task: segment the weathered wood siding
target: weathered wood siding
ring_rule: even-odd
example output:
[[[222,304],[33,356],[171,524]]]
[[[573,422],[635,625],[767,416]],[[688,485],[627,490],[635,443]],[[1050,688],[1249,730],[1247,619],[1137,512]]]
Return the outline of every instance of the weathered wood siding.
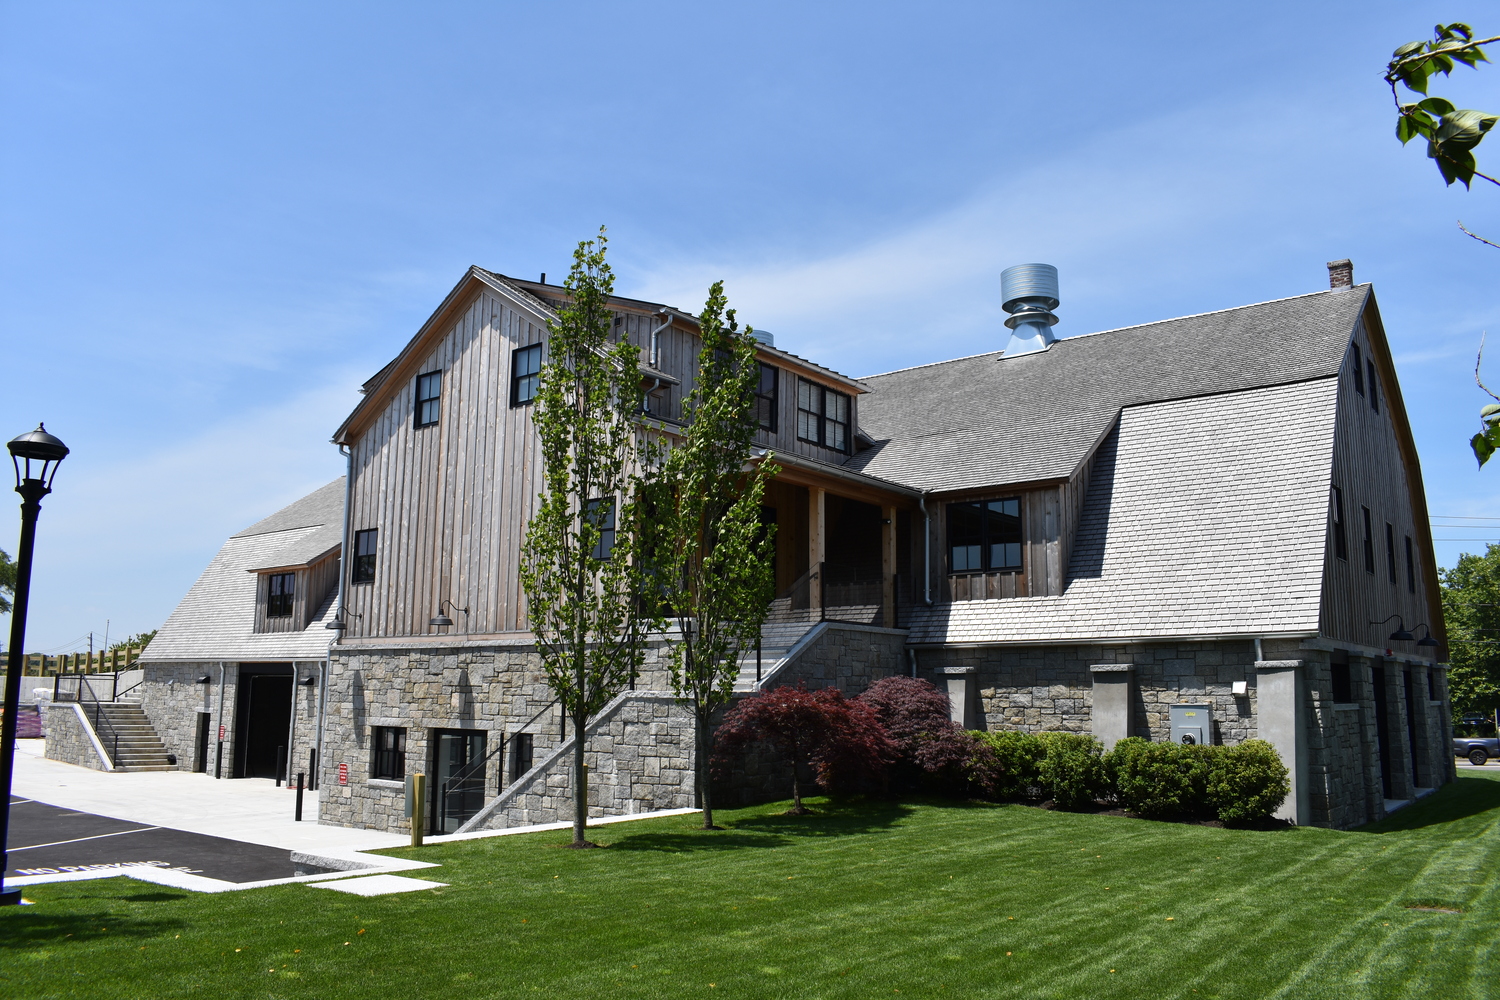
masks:
[[[1444,640],[1434,583],[1436,576],[1424,501],[1420,495],[1420,471],[1412,466],[1416,453],[1403,447],[1396,423],[1404,420],[1404,409],[1382,333],[1372,345],[1371,332],[1363,322],[1355,331],[1354,342],[1359,345],[1365,394],[1357,393],[1352,354],[1347,356],[1340,380],[1331,483],[1342,490],[1347,559],[1336,556],[1331,497],[1322,594],[1321,631],[1326,637],[1378,648],[1390,647],[1399,654],[1436,658],[1435,648],[1387,640],[1398,623],[1369,624],[1398,614],[1420,639],[1424,633],[1415,626],[1427,623],[1436,639]],[[1365,563],[1362,507],[1370,509],[1375,572],[1368,572]],[[1391,582],[1385,531],[1387,523],[1394,529],[1395,581]],[[1408,586],[1405,539],[1413,541],[1415,593]],[[1372,409],[1368,362],[1376,362],[1379,411]]]
[[[337,585],[339,559],[336,553],[308,566],[290,570],[294,577],[293,607],[291,616],[267,617],[270,578],[273,573],[258,573],[257,580],[255,617],[253,629],[254,633],[300,632],[307,627]]]

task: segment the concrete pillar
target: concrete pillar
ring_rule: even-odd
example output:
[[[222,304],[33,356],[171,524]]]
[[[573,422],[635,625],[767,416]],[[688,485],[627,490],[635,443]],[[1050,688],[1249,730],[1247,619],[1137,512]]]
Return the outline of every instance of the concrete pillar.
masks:
[[[947,691],[950,699],[950,718],[967,731],[980,728],[977,672],[974,667],[942,667],[936,672],[945,679]]]
[[[1275,815],[1299,825],[1305,825],[1311,820],[1307,781],[1306,694],[1302,660],[1256,661],[1258,700],[1258,737],[1274,746],[1289,773],[1289,794]]]
[[[1091,664],[1089,668],[1092,679],[1092,733],[1110,750],[1118,741],[1131,735],[1131,709],[1134,688],[1133,663]]]
[[[823,607],[823,564],[826,553],[825,520],[826,502],[824,489],[809,486],[809,598],[810,608],[817,611]]]
[[[897,561],[896,530],[896,508],[892,506],[884,506],[882,532],[883,623],[886,628],[896,627],[896,598],[895,577]]]

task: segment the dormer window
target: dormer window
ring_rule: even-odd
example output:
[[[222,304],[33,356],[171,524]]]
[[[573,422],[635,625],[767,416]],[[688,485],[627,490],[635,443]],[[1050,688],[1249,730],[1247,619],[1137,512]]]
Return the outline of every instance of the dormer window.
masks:
[[[848,452],[850,443],[851,397],[808,380],[798,378],[798,439],[843,452]]]
[[[273,618],[290,617],[293,613],[295,590],[295,573],[278,573],[269,575],[267,596],[266,617]]]
[[[416,399],[414,417],[414,427],[419,428],[434,425],[439,422],[441,407],[441,394],[442,372],[438,371],[417,376],[416,385]]]
[[[774,434],[777,428],[778,368],[759,361],[759,380],[755,394],[757,423],[760,428]]]
[[[985,572],[1020,572],[1023,568],[1023,538],[1019,497],[964,503],[948,504],[948,529],[951,573]]]

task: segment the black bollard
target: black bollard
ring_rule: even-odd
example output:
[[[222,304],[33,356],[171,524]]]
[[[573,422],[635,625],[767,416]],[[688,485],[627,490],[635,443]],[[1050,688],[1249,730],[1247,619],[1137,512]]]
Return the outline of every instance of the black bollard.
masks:
[[[304,773],[299,772],[297,778],[295,810],[295,821],[302,822],[303,806]]]
[[[318,786],[318,769],[317,765],[318,749],[315,747],[309,750],[309,763],[308,770],[309,782],[308,786],[309,790],[316,790]]]
[[[277,751],[277,757],[275,783],[276,787],[281,787],[283,778],[285,774],[287,761],[286,752],[287,748],[284,746],[278,746]]]

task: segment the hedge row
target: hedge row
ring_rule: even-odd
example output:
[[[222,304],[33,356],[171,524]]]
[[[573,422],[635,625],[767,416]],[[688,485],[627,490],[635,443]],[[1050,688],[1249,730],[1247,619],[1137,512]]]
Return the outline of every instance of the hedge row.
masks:
[[[975,752],[970,759],[969,778],[973,789],[1002,800],[1051,798],[1062,809],[1087,808],[1102,800],[1115,802],[1143,817],[1215,817],[1228,824],[1247,824],[1266,819],[1289,794],[1288,773],[1272,745],[1258,739],[1232,746],[1181,745],[1128,737],[1106,753],[1101,743],[1090,735],[1069,733],[973,732]]]

